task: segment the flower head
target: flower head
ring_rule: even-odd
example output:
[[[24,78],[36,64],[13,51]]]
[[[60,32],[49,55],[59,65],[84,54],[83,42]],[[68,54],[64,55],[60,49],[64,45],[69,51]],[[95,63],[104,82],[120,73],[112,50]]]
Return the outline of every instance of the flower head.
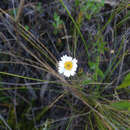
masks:
[[[73,58],[69,56],[65,55],[62,57],[61,58],[61,59],[58,64],[58,71],[59,73],[65,75],[63,76],[69,77],[75,75],[77,68],[77,62],[76,58]]]

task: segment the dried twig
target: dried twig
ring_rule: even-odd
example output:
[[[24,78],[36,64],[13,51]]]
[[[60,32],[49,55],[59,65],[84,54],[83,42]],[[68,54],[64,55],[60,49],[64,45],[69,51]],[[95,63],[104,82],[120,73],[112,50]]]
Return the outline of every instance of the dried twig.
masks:
[[[24,5],[24,0],[21,0],[20,3],[18,10],[18,12],[15,20],[17,24],[18,21],[19,23],[19,19],[21,15]]]

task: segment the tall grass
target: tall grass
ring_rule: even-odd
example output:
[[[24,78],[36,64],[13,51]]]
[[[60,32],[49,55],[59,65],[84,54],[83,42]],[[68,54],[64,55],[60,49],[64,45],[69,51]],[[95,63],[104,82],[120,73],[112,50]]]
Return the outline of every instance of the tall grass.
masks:
[[[96,129],[103,130],[107,129],[112,130],[125,129],[129,129],[130,125],[130,115],[129,111],[130,107],[130,103],[128,99],[124,100],[120,98],[117,90],[119,83],[117,84],[118,79],[120,79],[113,75],[116,73],[121,79],[124,75],[116,72],[120,67],[121,62],[123,62],[124,57],[129,54],[127,48],[123,49],[127,42],[127,38],[126,34],[121,34],[122,37],[119,45],[119,49],[115,49],[116,53],[113,57],[109,59],[110,61],[105,70],[101,67],[102,63],[102,59],[106,56],[105,53],[108,53],[110,48],[108,48],[109,44],[105,40],[105,36],[104,32],[110,25],[118,14],[119,14],[125,10],[129,7],[127,2],[120,3],[117,7],[113,9],[110,16],[106,21],[104,25],[97,24],[96,33],[94,37],[89,33],[90,38],[87,40],[81,30],[82,25],[86,19],[82,10],[79,11],[76,20],[72,15],[63,0],[59,0],[59,4],[61,4],[65,10],[72,23],[70,26],[70,29],[75,29],[71,32],[74,39],[72,39],[75,44],[74,46],[70,44],[69,46],[71,49],[73,55],[79,57],[79,65],[81,63],[80,59],[84,59],[80,57],[79,46],[82,46],[82,50],[84,55],[85,61],[85,67],[79,68],[82,70],[80,74],[78,71],[76,76],[68,79],[60,75],[57,71],[57,66],[58,60],[54,53],[49,50],[46,45],[42,42],[30,31],[25,28],[20,22],[20,18],[21,12],[24,7],[23,3],[20,6],[16,18],[15,18],[10,15],[4,10],[0,8],[0,17],[3,23],[6,27],[11,36],[15,41],[16,52],[6,51],[0,51],[0,55],[8,57],[0,61],[0,64],[9,65],[15,65],[13,66],[22,65],[26,72],[26,67],[29,67],[36,72],[42,71],[43,75],[35,77],[32,73],[32,77],[14,73],[9,72],[6,70],[0,71],[0,74],[2,78],[0,83],[4,85],[0,89],[0,91],[4,92],[4,90],[15,90],[15,95],[19,89],[26,91],[28,87],[32,83],[37,81],[37,83],[42,82],[43,85],[47,84],[54,85],[50,87],[56,88],[60,86],[61,91],[56,98],[50,101],[47,105],[39,110],[38,114],[33,111],[36,111],[30,108],[35,105],[35,100],[30,102],[19,95],[15,96],[15,100],[17,101],[17,96],[21,97],[26,103],[27,101],[27,106],[24,106],[24,103],[21,103],[24,109],[21,114],[18,112],[22,110],[14,105],[9,105],[10,110],[6,121],[1,115],[0,118],[0,123],[3,128],[24,130],[25,129],[29,130],[38,129],[42,130],[45,129],[59,129],[60,127],[63,129],[74,129],[76,124],[77,119],[83,118],[85,120],[82,127],[78,129]],[[55,108],[62,108],[62,105],[59,105],[61,101],[65,102],[66,106],[70,106],[68,108],[71,116],[58,119],[50,119],[48,118],[44,121],[43,117],[46,117],[47,114],[53,107],[58,106]],[[4,78],[11,78],[13,76],[17,83],[3,82]],[[97,17],[97,13],[89,8],[92,13],[91,18],[89,15],[89,21],[90,21]],[[116,32],[117,27],[127,21],[125,17],[121,22],[114,26]],[[119,40],[115,33],[113,44],[117,44],[116,39]],[[46,75],[48,73],[52,76],[51,80],[46,79]],[[34,92],[40,89],[36,84],[33,88]],[[62,121],[62,120],[67,122],[62,125],[57,123]],[[80,8],[85,5],[80,5],[80,1],[76,0]],[[4,84],[11,86],[13,85],[14,87],[5,88]],[[129,79],[129,72],[127,69],[127,78],[127,82]],[[93,7],[96,1],[92,2],[89,1]],[[26,114],[33,116],[28,118],[28,120]],[[87,67],[88,72],[84,73],[84,71]],[[109,88],[115,92],[110,92],[108,88]],[[37,125],[39,122],[43,122],[39,126]],[[102,7],[105,6],[103,2]],[[126,85],[127,88],[130,84]],[[114,79],[110,78],[114,76]],[[5,95],[2,92],[1,95]],[[9,104],[8,100],[6,104]],[[5,41],[4,37],[2,40]],[[67,21],[63,21],[64,23]]]

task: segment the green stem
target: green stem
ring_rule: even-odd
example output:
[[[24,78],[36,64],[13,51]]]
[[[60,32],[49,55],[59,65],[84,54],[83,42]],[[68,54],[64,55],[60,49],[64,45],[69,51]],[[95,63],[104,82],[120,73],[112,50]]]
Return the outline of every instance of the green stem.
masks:
[[[65,9],[71,19],[77,30],[84,44],[85,48],[88,58],[89,58],[89,56],[87,44],[80,30],[80,29],[74,19],[71,15],[69,11],[63,1],[64,0],[59,0]]]

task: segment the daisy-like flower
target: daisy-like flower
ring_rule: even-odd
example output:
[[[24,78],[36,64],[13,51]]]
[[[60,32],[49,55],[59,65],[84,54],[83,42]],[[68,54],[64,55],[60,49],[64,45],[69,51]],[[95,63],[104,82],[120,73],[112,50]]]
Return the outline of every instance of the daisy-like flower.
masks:
[[[77,62],[76,58],[73,58],[69,56],[65,55],[62,57],[61,58],[61,59],[58,64],[58,71],[61,75],[62,74],[67,77],[74,76],[76,72],[77,68]]]

